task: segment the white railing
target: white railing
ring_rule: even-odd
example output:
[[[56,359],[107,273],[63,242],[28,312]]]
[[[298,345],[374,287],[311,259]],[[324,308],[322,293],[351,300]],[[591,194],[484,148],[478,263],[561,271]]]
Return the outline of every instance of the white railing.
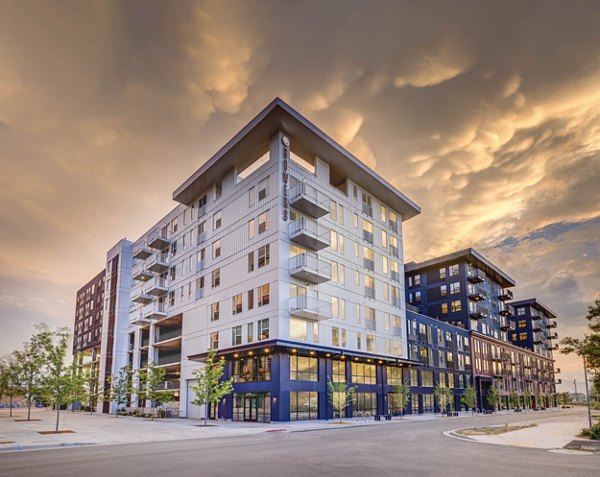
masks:
[[[300,269],[304,269],[315,274],[326,277],[331,278],[331,264],[320,258],[315,254],[304,253],[291,257],[289,262],[290,268],[290,272]]]

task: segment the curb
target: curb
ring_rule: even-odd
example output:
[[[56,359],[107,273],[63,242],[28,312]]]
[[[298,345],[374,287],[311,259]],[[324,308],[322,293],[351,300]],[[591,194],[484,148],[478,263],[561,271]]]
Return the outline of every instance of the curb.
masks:
[[[89,443],[83,442],[81,443],[62,443],[50,444],[34,445],[20,444],[12,445],[9,447],[4,448],[0,448],[0,453],[16,452],[25,451],[40,450],[62,448],[76,447],[91,446],[96,445],[96,443]]]

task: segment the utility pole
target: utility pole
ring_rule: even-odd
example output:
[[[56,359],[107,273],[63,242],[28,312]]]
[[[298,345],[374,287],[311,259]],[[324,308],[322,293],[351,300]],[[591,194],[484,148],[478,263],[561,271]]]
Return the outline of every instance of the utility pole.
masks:
[[[586,357],[583,354],[584,377],[585,381],[586,396],[587,402],[588,417],[589,425],[590,429],[592,426],[592,422],[591,411],[589,393],[587,375]]]

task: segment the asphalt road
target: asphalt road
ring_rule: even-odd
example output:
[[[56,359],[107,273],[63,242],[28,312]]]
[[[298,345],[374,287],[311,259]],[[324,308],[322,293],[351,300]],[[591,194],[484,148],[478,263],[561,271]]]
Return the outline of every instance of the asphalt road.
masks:
[[[404,422],[364,427],[302,432],[268,433],[244,437],[161,442],[142,444],[55,449],[0,454],[0,476],[20,477],[33,476],[119,477],[124,476],[222,476],[245,475],[256,477],[265,476],[426,476],[542,476],[546,477],[563,476],[600,476],[600,455],[571,455],[551,453],[543,450],[472,443],[446,437],[441,433],[452,428],[496,424],[527,419],[539,422],[545,419],[574,419],[575,412],[565,411],[524,416],[487,416],[457,419],[450,418],[419,422]]]

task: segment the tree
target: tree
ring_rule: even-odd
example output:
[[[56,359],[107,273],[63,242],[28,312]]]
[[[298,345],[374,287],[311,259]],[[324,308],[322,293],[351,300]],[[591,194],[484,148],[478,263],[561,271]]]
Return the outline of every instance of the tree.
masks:
[[[89,367],[85,367],[82,371],[83,388],[84,388],[85,397],[84,401],[86,402],[89,409],[90,414],[93,414],[94,405],[98,400],[98,378],[93,369]]]
[[[401,411],[401,420],[403,415],[405,408],[408,402],[409,394],[409,386],[402,384],[396,384],[392,386],[392,391],[395,397],[398,399]]]
[[[61,406],[69,403],[69,399],[72,392],[72,385],[73,381],[70,367],[66,366],[64,362],[68,345],[70,338],[70,331],[66,328],[60,328],[53,332],[48,330],[44,331],[39,335],[41,344],[46,361],[45,364],[45,372],[42,376],[41,386],[44,390],[44,394],[49,398],[50,402],[56,408],[56,423],[55,432],[59,432],[60,414]]]
[[[532,405],[532,394],[530,389],[528,388],[525,389],[524,397],[526,404],[527,409],[531,409]]]
[[[15,361],[13,355],[0,361],[0,401],[3,396],[9,397],[9,416],[13,417],[13,398],[22,394],[22,390],[19,384],[19,379],[20,373],[17,362]]]
[[[492,385],[488,390],[487,395],[487,404],[491,406],[492,406],[492,410],[496,410],[499,401],[500,393],[498,388]]]
[[[128,364],[122,367],[121,367],[117,376],[111,379],[110,386],[110,393],[109,400],[116,403],[116,408],[115,417],[118,417],[119,410],[122,404],[126,404],[129,400],[129,398],[132,393],[132,373]]]
[[[337,412],[339,416],[339,421],[341,424],[344,411],[352,402],[352,399],[356,389],[356,387],[351,386],[345,382],[335,382],[330,379],[327,384],[328,392],[328,398],[333,408],[334,414]]]
[[[473,386],[469,384],[465,389],[461,397],[461,404],[463,404],[467,409],[468,410],[473,410],[475,406],[475,390]]]
[[[519,400],[520,402],[519,396],[515,390],[512,390],[509,395],[509,403],[511,408],[514,409],[519,407]]]
[[[69,386],[67,400],[68,404],[70,404],[73,413],[75,410],[75,405],[86,401],[87,395],[85,385],[84,372],[79,366],[80,356],[76,355],[73,360],[71,365]]]
[[[444,413],[447,412],[448,403],[450,405],[452,398],[452,391],[446,387],[442,387],[439,383],[434,390],[434,395],[438,403],[440,409],[440,413]]]
[[[156,363],[150,361],[145,368],[138,371],[136,392],[139,398],[146,400],[146,406],[150,400],[151,416],[152,421],[154,417],[154,409],[158,402],[168,402],[174,400],[174,395],[170,390],[161,389],[165,381],[165,372],[164,368],[157,367]]]
[[[225,361],[216,358],[216,350],[211,349],[208,354],[203,368],[194,370],[193,374],[197,381],[191,388],[196,396],[192,403],[198,406],[207,406],[211,404],[215,407],[222,398],[233,391],[233,376],[227,380],[222,380],[225,365]],[[207,425],[208,409],[206,409],[204,420],[204,424]]]

